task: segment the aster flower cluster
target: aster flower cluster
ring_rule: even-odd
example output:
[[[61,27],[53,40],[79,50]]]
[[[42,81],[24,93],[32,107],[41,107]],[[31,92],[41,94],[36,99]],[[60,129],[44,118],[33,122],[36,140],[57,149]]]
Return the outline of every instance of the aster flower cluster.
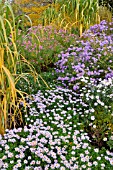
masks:
[[[96,106],[90,105],[93,103],[93,99],[97,98],[98,105],[103,105],[102,103],[103,101],[97,97],[91,95],[92,91],[88,91],[90,93],[85,93],[87,90],[87,87],[91,87],[91,83],[87,83],[87,86],[82,89],[80,94],[68,89],[62,88],[54,88],[51,90],[41,91],[40,89],[37,94],[33,95],[32,94],[33,100],[29,102],[30,110],[29,115],[26,114],[26,124],[23,129],[21,128],[9,130],[7,128],[5,136],[0,136],[0,170],[17,170],[22,169],[37,170],[42,169],[47,170],[58,169],[63,170],[86,169],[90,170],[101,169],[106,169],[104,168],[112,169],[113,165],[113,152],[104,148],[95,147],[91,145],[91,140],[88,134],[84,129],[86,122],[82,120],[86,115],[86,118],[91,120],[89,126],[94,126]],[[106,80],[102,81],[98,86],[98,96],[103,90],[105,93],[106,89],[108,94],[106,97],[107,102],[109,103],[109,97],[111,100],[112,96],[111,90],[108,90],[108,86],[113,83],[111,78],[106,85]],[[107,105],[106,109],[111,113],[111,108]],[[91,104],[87,103],[88,99],[91,100]],[[95,92],[96,85],[93,90]],[[82,81],[87,81],[83,79]],[[105,137],[102,139],[105,140]],[[86,98],[86,100],[83,99]],[[113,114],[112,117],[113,120]]]
[[[55,70],[58,75],[58,79],[60,83],[61,82],[63,86],[67,87],[71,86],[74,90],[78,90],[81,85],[81,84],[80,80],[82,76],[86,77],[89,76],[96,81],[97,83],[99,78],[106,79],[113,77],[113,26],[113,22],[108,25],[105,20],[100,23],[100,24],[92,26],[88,31],[84,33],[82,38],[78,41],[76,41],[76,46],[70,46],[66,51],[62,51],[61,54],[58,55],[59,59],[57,63],[56,62],[56,66]],[[109,36],[106,31],[107,31],[110,30],[111,32]]]

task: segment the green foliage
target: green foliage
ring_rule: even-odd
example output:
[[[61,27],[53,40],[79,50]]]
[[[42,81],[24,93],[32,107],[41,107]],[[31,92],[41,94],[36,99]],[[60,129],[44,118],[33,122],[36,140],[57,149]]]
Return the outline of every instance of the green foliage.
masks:
[[[113,116],[111,116],[112,114],[112,110],[110,111],[106,110],[103,108],[97,107],[95,110],[97,111],[94,113],[95,119],[93,122],[93,124],[97,127],[95,128],[92,127],[91,129],[89,126],[90,131],[89,132],[92,137],[93,137],[93,142],[94,140],[96,144],[100,147],[102,146],[104,141],[102,140],[105,138],[113,132],[113,128],[112,130],[111,126],[113,122]],[[112,143],[109,140],[108,144]],[[110,147],[112,150],[111,146]],[[109,105],[111,105],[110,103]]]
[[[110,137],[107,143],[111,150],[112,148],[113,150],[113,136],[110,135]]]

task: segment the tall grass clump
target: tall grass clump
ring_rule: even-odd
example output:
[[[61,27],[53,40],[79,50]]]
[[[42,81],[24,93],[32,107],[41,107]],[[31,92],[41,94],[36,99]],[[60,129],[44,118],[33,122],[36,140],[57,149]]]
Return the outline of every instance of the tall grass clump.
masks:
[[[1,5],[0,26],[0,134],[4,134],[6,128],[10,128],[19,126],[23,124],[22,113],[20,107],[21,103],[26,109],[26,105],[25,96],[28,95],[24,92],[24,88],[22,92],[20,90],[16,88],[16,85],[20,79],[24,79],[27,81],[26,75],[30,74],[34,76],[34,80],[37,81],[38,79],[38,75],[33,67],[26,59],[21,53],[17,45],[19,23],[20,23],[19,17],[15,18],[13,11],[9,3],[5,3],[4,5],[0,4]],[[27,73],[24,69],[24,73],[22,69],[23,64],[26,65]]]
[[[73,1],[67,0],[69,1],[64,1],[58,2],[60,1],[55,1],[55,3],[51,5],[53,6],[48,7],[48,9],[44,11],[43,18],[43,22],[44,24],[48,24],[53,23],[60,27],[64,27],[66,29],[78,28],[80,36],[82,35],[83,30],[88,28],[89,26],[94,24],[95,23],[99,23],[100,20],[99,15],[99,7],[98,0],[91,0],[93,1],[87,0],[71,0]]]
[[[66,28],[64,29],[72,31],[73,28],[79,30],[79,35],[81,36],[84,30],[88,29],[91,25],[97,24],[100,23],[100,20],[103,19],[100,15],[102,15],[101,12],[103,10],[101,6],[101,9],[100,9],[98,0],[75,0],[69,1],[71,0],[64,1],[60,1],[56,0],[55,2],[44,11],[42,19],[42,23],[45,25],[51,24],[61,28]],[[112,17],[111,16],[111,12],[107,9],[105,17],[111,21]],[[106,10],[105,8],[104,11]]]
[[[111,12],[113,9],[111,7],[111,9],[105,6],[100,6],[99,9],[100,20],[102,21],[103,20],[108,20],[106,21],[111,22],[112,18],[112,12]]]

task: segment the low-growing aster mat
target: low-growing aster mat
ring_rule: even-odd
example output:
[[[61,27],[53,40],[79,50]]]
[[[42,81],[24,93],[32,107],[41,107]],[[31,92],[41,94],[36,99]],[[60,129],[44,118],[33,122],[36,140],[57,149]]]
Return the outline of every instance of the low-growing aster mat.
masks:
[[[11,129],[13,130],[6,129],[6,133],[4,136],[0,136],[0,170],[50,170],[54,169],[59,170],[73,170],[77,169],[80,170],[84,169],[91,170],[99,170],[103,169],[110,170],[113,168],[113,151],[104,147],[99,147],[93,145],[88,133],[84,129],[86,123],[93,123],[88,126],[94,126],[95,116],[94,114],[97,106],[105,107],[110,112],[112,111],[110,107],[110,102],[112,99],[112,91],[113,83],[112,79],[109,79],[109,83],[104,80],[99,82],[98,86],[94,86],[92,81],[88,83],[81,89],[80,93],[75,92],[71,90],[59,87],[44,91],[39,90],[36,95],[32,95],[33,100],[29,102],[29,114],[25,114],[26,124],[23,128]],[[103,106],[102,98],[106,93],[106,101]],[[95,106],[90,104],[89,100],[91,100],[91,103],[97,103]],[[84,122],[85,115],[88,121]],[[87,81],[83,77],[82,81]],[[113,140],[113,135],[111,135],[111,140]],[[105,135],[103,139],[105,141]],[[104,91],[104,93],[101,92]],[[86,100],[83,99],[86,98]]]

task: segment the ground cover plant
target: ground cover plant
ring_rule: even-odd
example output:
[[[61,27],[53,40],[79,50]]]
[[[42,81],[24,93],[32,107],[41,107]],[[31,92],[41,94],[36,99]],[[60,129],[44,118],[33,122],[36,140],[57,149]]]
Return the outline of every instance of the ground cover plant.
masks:
[[[92,96],[90,99],[91,92],[89,92],[89,96],[87,97],[87,94],[84,93],[86,89],[82,89],[82,93],[78,94],[69,89],[57,88],[53,88],[52,90],[40,91],[39,90],[37,94],[33,95],[34,100],[29,102],[30,106],[30,110],[28,116],[26,113],[26,125],[22,128],[15,129],[9,130],[7,129],[3,139],[1,135],[0,145],[1,169],[65,169],[112,169],[113,163],[113,152],[103,146],[102,148],[91,144],[91,140],[87,132],[85,132],[84,127],[86,123],[89,123],[89,126],[95,130],[97,125],[95,121],[96,117],[95,112],[97,107],[101,107],[102,102],[97,98],[98,103],[96,107],[93,105],[93,101]],[[107,136],[103,131],[102,141],[106,143],[107,142],[112,145],[112,135]],[[108,101],[105,106],[106,109],[113,120],[112,110]],[[113,85],[112,83],[113,79],[109,79],[111,80],[107,86],[104,81],[99,84],[105,88]],[[89,103],[84,100],[83,96],[90,100],[92,99],[91,105],[89,107]],[[110,100],[113,93],[108,92],[107,99]],[[97,135],[98,133],[92,134]],[[95,88],[100,89],[95,86]],[[99,91],[97,95],[99,96]],[[103,109],[105,107],[102,105]],[[98,129],[100,133],[100,129],[96,128]]]

